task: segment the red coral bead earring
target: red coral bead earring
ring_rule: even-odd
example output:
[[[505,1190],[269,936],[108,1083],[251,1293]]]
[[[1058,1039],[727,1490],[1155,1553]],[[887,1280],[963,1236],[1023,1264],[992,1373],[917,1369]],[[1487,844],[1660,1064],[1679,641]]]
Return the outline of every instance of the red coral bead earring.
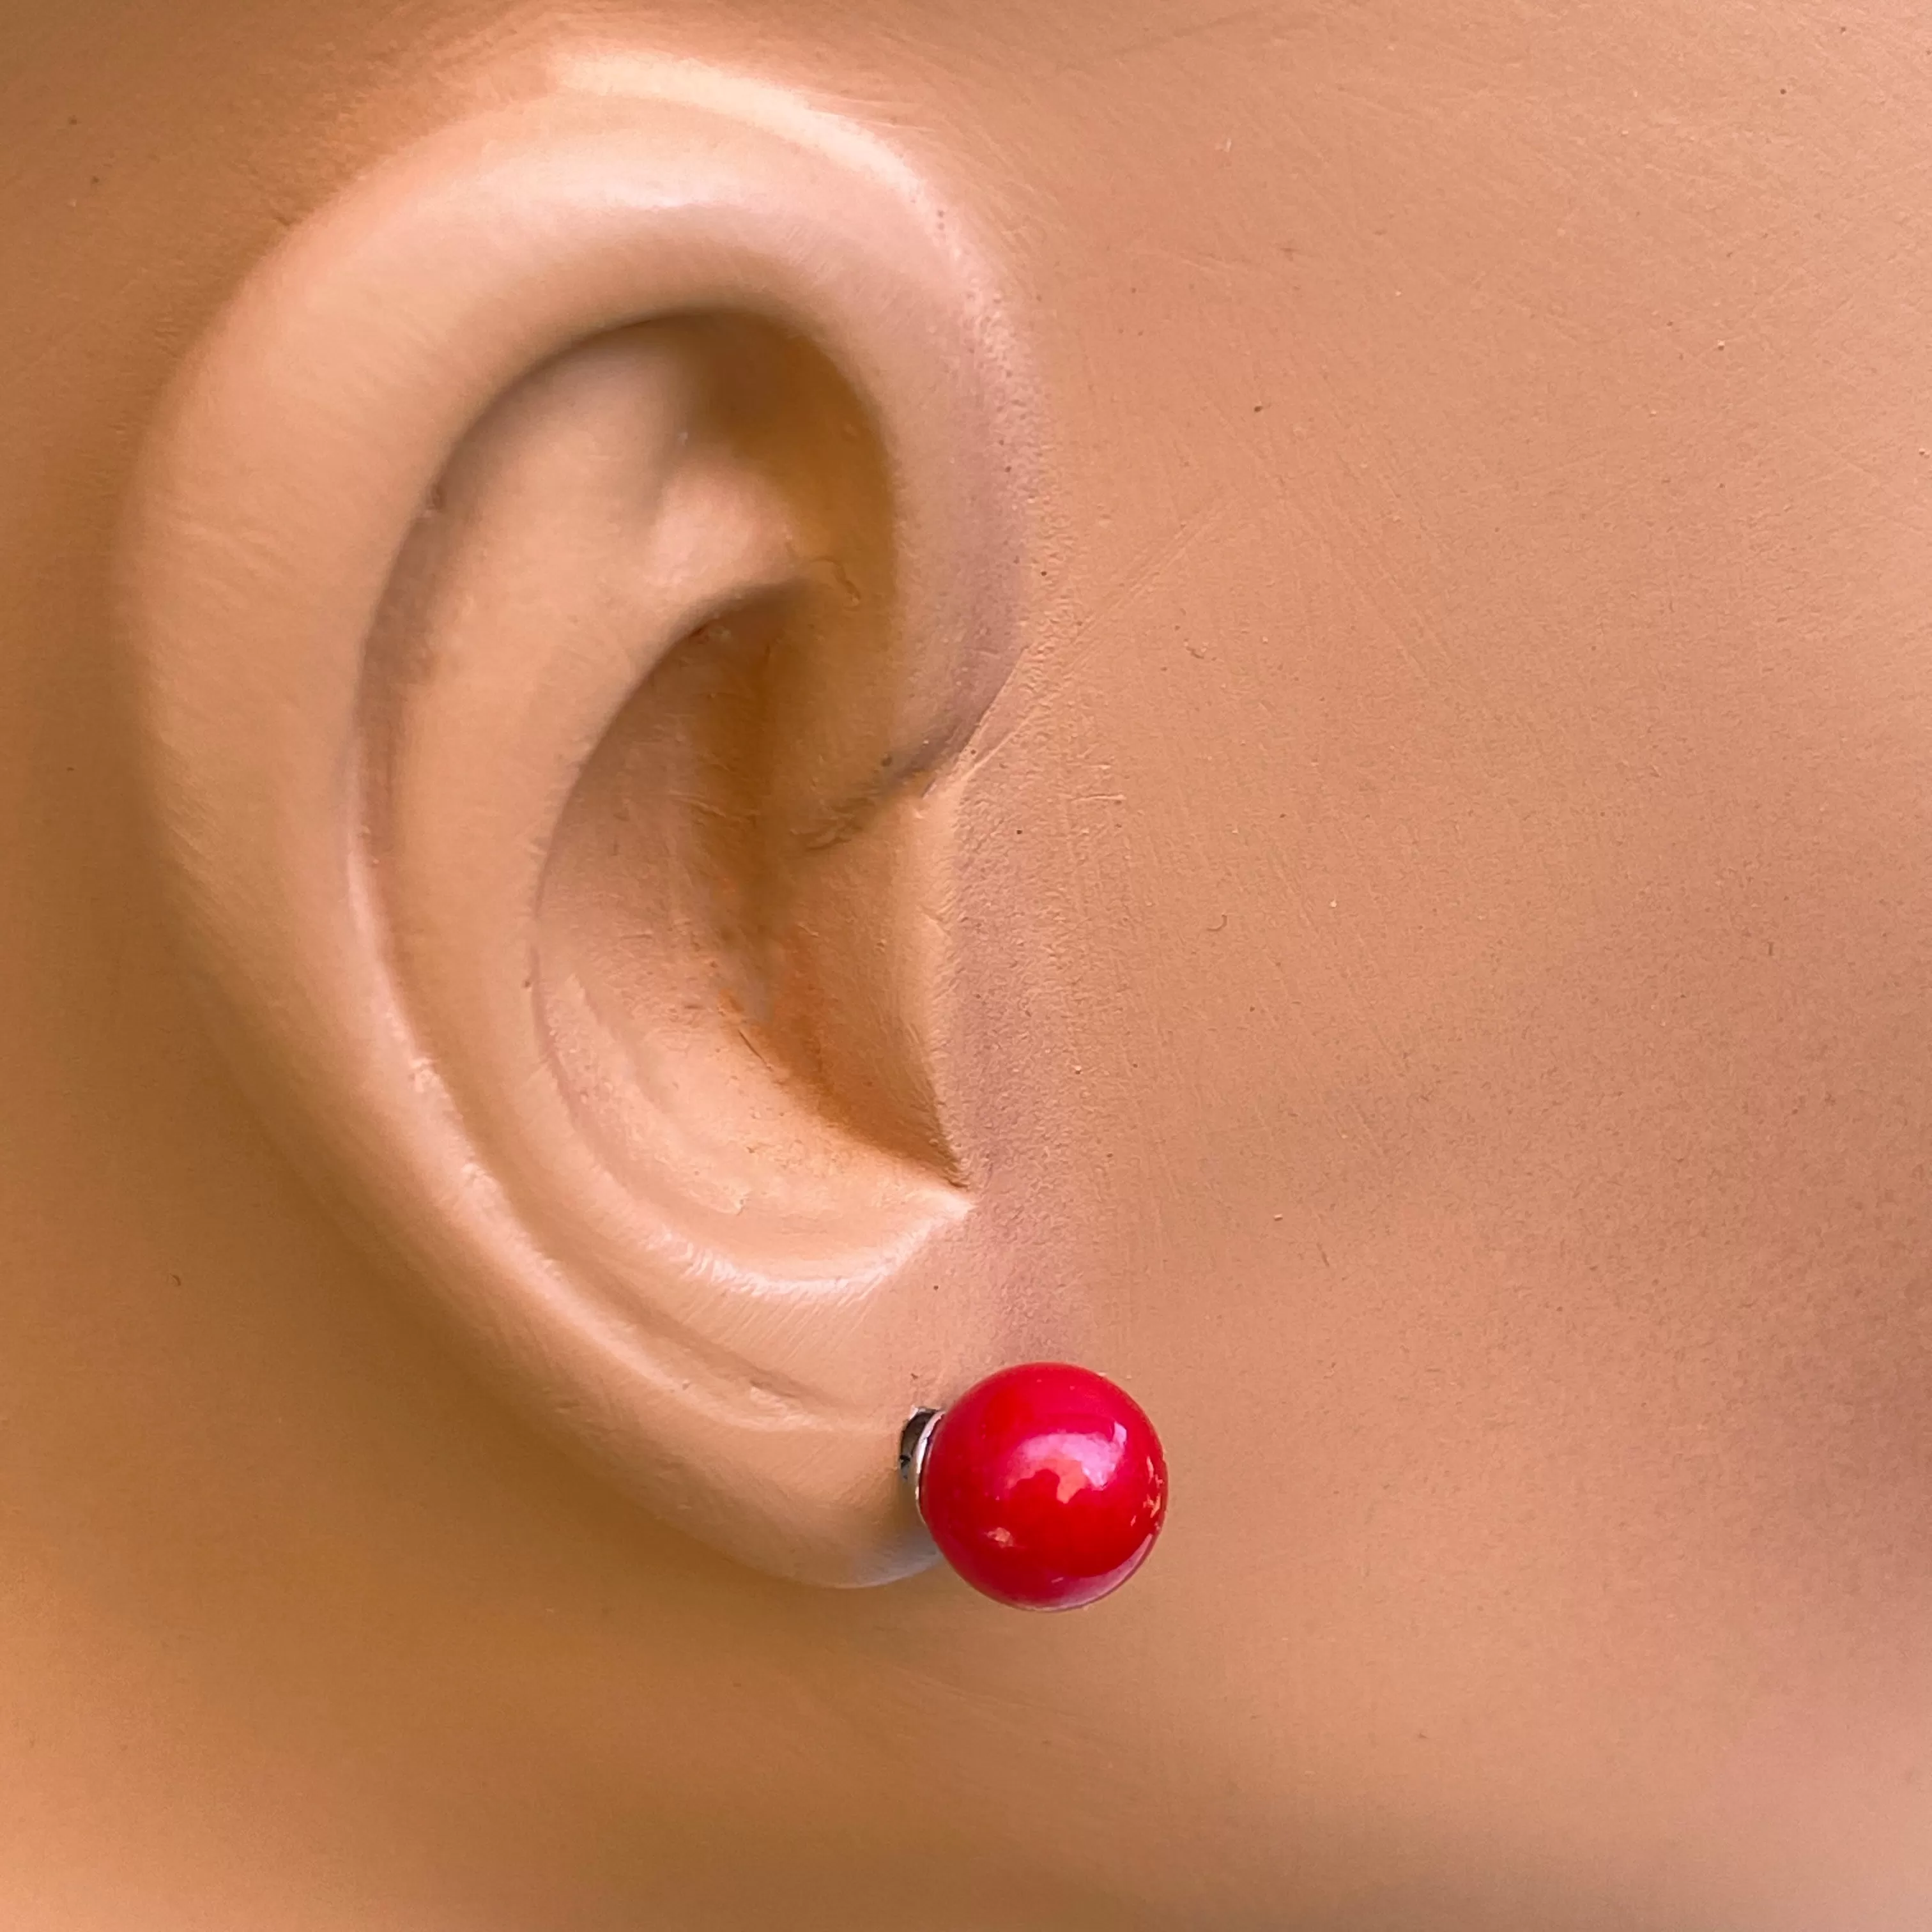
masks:
[[[980,1382],[944,1411],[920,1410],[906,1425],[899,1463],[929,1534],[951,1566],[973,1587],[1005,1604],[1036,1610],[1067,1610],[1092,1603],[1120,1586],[1143,1563],[1161,1527],[1166,1503],[1167,1473],[1160,1439],[1144,1412],[1122,1388],[1095,1372],[1066,1364],[1032,1364],[1006,1368]]]

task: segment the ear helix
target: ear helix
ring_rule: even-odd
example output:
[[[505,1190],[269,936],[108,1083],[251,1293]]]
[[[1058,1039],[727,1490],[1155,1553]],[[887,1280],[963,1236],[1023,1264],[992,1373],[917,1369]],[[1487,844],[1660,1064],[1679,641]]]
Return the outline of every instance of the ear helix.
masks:
[[[646,1504],[719,1548],[771,1571],[828,1583],[879,1582],[930,1558],[892,1478],[891,1448],[908,1396],[999,1354],[998,1232],[980,1226],[940,1109],[944,1043],[916,1066],[949,916],[945,817],[923,791],[961,749],[1012,662],[1028,441],[1013,357],[982,266],[912,171],[859,129],[745,83],[666,68],[654,93],[556,95],[443,130],[347,186],[258,267],[194,352],[154,428],[128,526],[124,596],[147,741],[157,842],[174,871],[185,936],[244,1077],[271,1118],[528,1406],[567,1431]],[[622,954],[623,924],[595,925],[604,882],[570,862],[595,848],[596,786],[625,775],[620,718],[673,694],[683,627],[732,626],[766,598],[837,594],[838,559],[793,543],[791,520],[734,466],[674,462],[679,397],[655,392],[645,415],[673,430],[648,512],[691,548],[617,544],[600,555],[648,563],[652,614],[582,650],[583,628],[544,619],[494,640],[475,627],[508,607],[456,600],[449,646],[425,676],[398,574],[434,556],[435,489],[469,434],[536,371],[640,327],[670,338],[706,319],[740,318],[819,355],[857,398],[890,480],[890,650],[826,652],[824,719],[897,789],[841,801],[823,847],[854,928],[904,927],[910,985],[875,1001],[900,1069],[781,1159],[753,1133],[704,1138],[705,1092],[681,1117],[627,1106],[608,1017],[649,1004],[677,1034],[689,982],[663,976],[598,1004],[586,958]],[[650,1102],[696,1078],[690,1058],[644,1067],[634,1089]],[[906,865],[854,865],[866,827],[903,838]],[[464,569],[506,555],[495,532]],[[682,928],[654,922],[658,957]]]

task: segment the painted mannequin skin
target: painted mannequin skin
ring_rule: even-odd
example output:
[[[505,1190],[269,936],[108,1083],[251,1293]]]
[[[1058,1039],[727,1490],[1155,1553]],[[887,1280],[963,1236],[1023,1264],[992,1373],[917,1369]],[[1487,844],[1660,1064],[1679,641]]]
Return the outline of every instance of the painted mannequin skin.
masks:
[[[803,5],[12,4],[2,18],[1,852],[0,1922],[22,1928],[1079,1930],[1903,1932],[1932,1921],[1932,992],[1931,329],[1932,62],[1912,9],[1762,7]],[[923,1570],[890,1459],[906,1407],[1033,1354],[1067,1354],[1117,1376],[1162,1426],[1175,1502],[1154,1560],[1120,1597],[1069,1618],[1018,1616]]]

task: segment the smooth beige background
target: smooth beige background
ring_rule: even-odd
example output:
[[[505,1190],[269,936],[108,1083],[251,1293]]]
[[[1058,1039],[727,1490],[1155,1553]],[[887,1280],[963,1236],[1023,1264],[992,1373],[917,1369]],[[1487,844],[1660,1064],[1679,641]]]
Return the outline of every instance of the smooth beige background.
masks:
[[[0,23],[0,1916],[26,1928],[1511,1928],[1904,1932],[1932,1911],[1932,1313],[1926,1255],[1932,434],[1932,48],[1904,5],[848,7],[110,6],[16,0]],[[1164,1427],[1177,1502],[1158,1559],[1117,1601],[1074,1619],[1014,1618],[933,1576],[858,1594],[764,1581],[655,1526],[472,1383],[398,1287],[358,1257],[232,1088],[170,959],[134,788],[105,608],[112,528],[136,442],[170,369],[254,259],[361,165],[598,46],[694,55],[796,88],[889,138],[995,238],[1042,379],[1041,540],[1022,665],[982,736],[967,802],[964,896],[990,1109],[1016,1125],[988,1190],[1038,1232],[1038,1326],[1126,1380]]]

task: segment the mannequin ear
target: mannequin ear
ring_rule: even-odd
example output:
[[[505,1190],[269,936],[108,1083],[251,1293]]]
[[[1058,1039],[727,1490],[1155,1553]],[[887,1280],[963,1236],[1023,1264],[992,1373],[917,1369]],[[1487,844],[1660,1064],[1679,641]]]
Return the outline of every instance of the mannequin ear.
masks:
[[[927,1555],[893,1475],[897,1432],[913,1405],[987,1362],[987,1281],[952,1131],[941,1011],[949,908],[944,776],[1006,671],[1013,644],[1021,435],[1010,365],[980,269],[904,168],[850,129],[758,89],[681,80],[676,95],[550,98],[447,130],[352,185],[258,269],[188,367],[153,436],[130,526],[126,584],[162,844],[182,886],[188,933],[251,1086],[515,1389],[589,1444],[651,1506],[719,1547],[776,1572],[826,1582],[880,1581]]]

